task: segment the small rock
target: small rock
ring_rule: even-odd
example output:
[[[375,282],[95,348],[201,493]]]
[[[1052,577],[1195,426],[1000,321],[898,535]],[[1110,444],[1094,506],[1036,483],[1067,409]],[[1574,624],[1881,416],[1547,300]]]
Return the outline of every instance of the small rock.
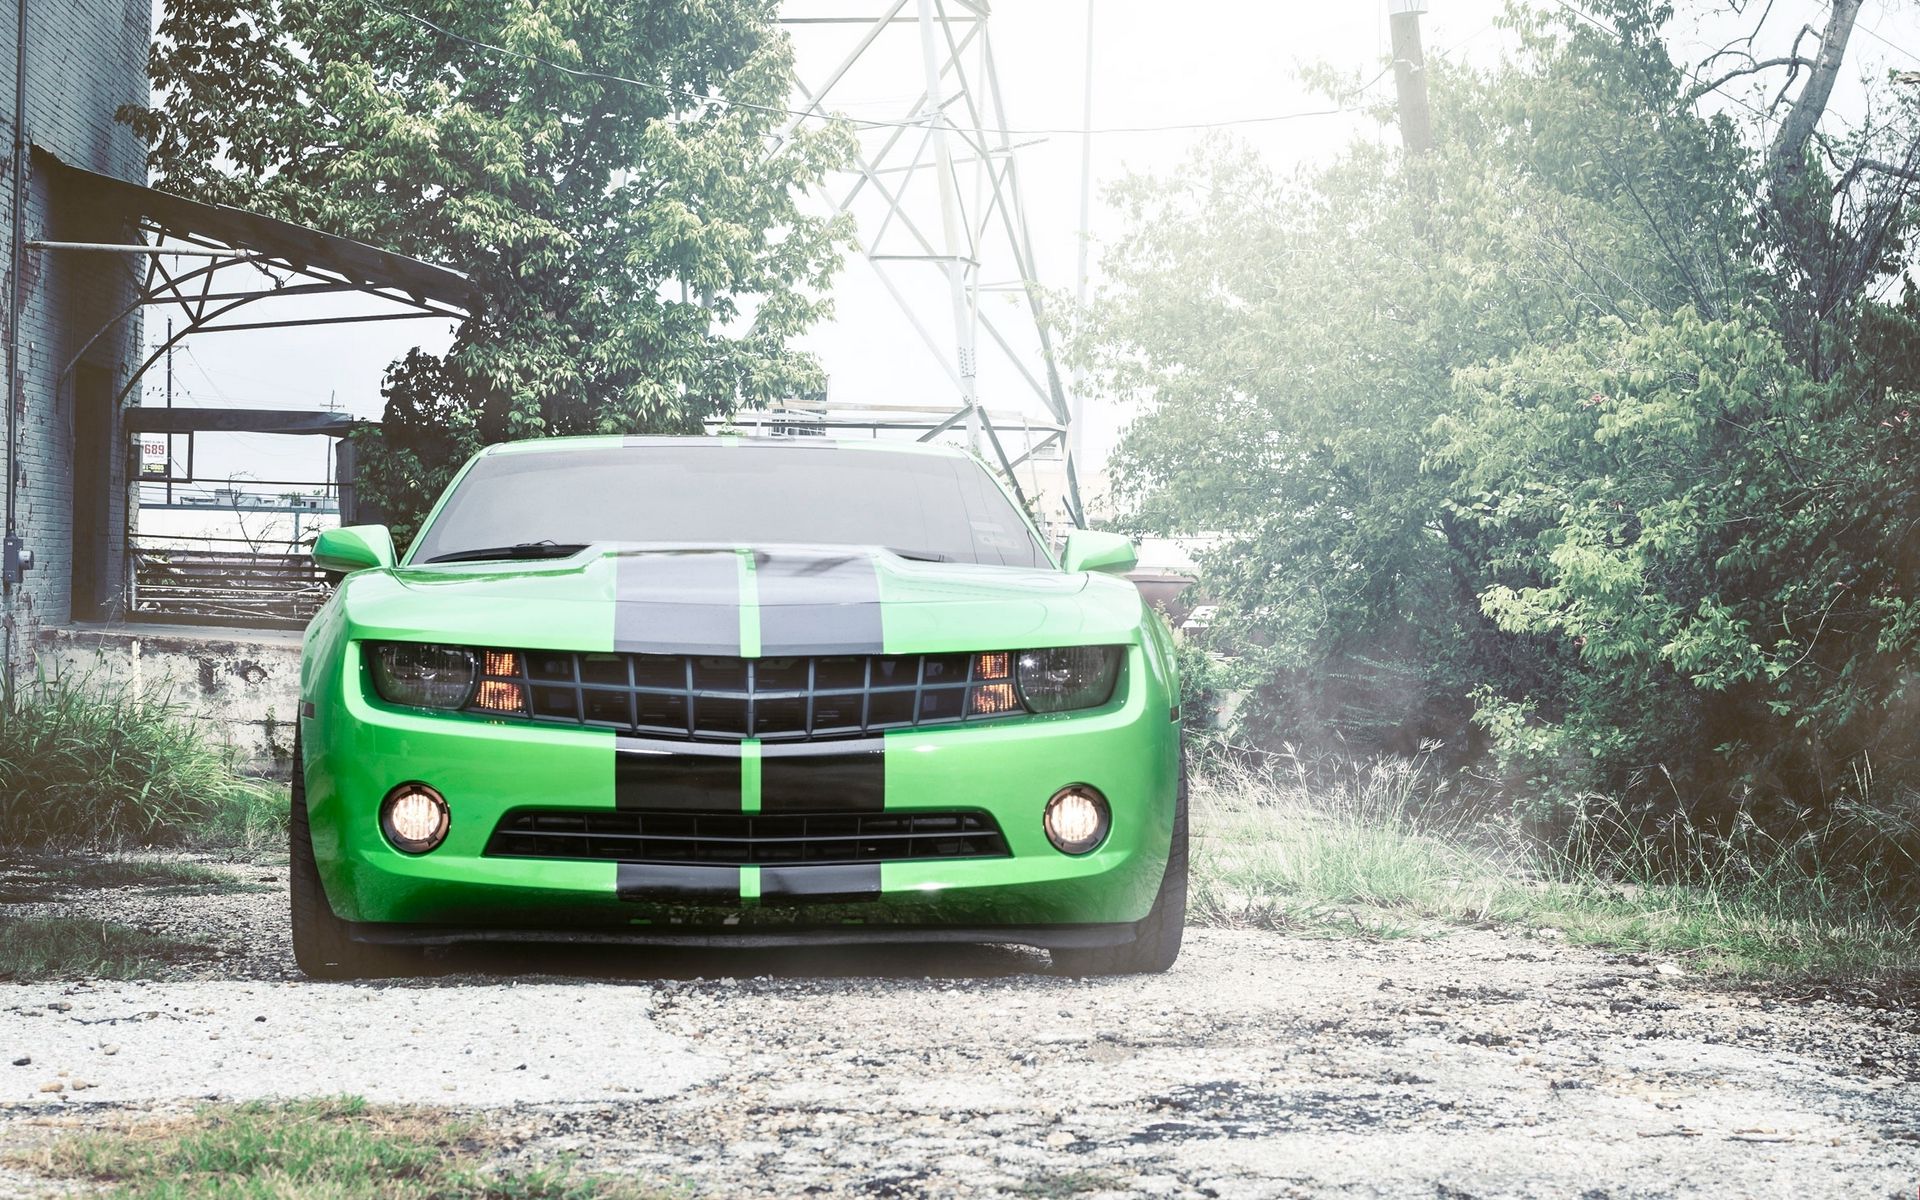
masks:
[[[59,1093],[64,1091],[66,1086],[64,1082],[56,1080],[44,1083],[39,1086],[39,1092],[44,1093]]]
[[[1679,976],[1685,974],[1684,969],[1674,962],[1661,962],[1656,965],[1655,969],[1658,974],[1665,976]]]
[[[253,1019],[257,1023],[265,1023],[268,1018],[264,1015],[258,1015]]]
[[[29,1065],[32,1061],[31,1057],[24,1055],[13,1060],[11,1065],[18,1066],[24,1066]]]
[[[71,1010],[72,1006],[69,1002],[61,1001],[56,1001],[47,1003],[46,1008],[55,1012],[66,1012]]]
[[[101,1054],[110,1056],[117,1054],[120,1048],[117,1044],[110,1044],[104,1044],[101,1048]]]
[[[85,1090],[95,1086],[87,1081],[76,1079],[70,1081],[69,1085],[73,1091]]]

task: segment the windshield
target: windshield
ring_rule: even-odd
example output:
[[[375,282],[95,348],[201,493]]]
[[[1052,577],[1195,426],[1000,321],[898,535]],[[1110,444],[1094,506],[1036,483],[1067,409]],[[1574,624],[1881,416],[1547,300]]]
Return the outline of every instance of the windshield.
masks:
[[[1052,564],[1017,510],[979,464],[963,457],[795,444],[729,444],[716,440],[690,440],[685,443],[519,452],[485,457],[474,463],[415,545],[409,561],[416,564],[449,557],[526,557],[541,544],[559,552],[598,542],[747,546],[784,544],[880,546],[914,558],[1040,568]]]

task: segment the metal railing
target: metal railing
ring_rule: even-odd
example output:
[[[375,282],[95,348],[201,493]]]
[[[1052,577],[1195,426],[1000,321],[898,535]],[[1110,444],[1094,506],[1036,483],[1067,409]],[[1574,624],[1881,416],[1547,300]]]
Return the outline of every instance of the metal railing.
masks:
[[[332,584],[303,547],[280,545],[265,549],[246,539],[229,537],[133,534],[129,539],[130,576],[126,610],[138,620],[292,628],[303,627],[326,601]]]

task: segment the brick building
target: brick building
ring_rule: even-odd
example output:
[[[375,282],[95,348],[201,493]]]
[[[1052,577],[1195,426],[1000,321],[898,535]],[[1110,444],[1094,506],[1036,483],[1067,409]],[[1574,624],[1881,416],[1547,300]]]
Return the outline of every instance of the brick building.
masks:
[[[41,627],[114,612],[126,520],[127,460],[113,399],[135,368],[142,329],[137,310],[80,353],[86,342],[136,298],[144,265],[121,255],[17,251],[0,261],[12,287],[12,263],[20,264],[19,361],[6,364],[18,377],[12,492],[15,531],[34,565],[4,591],[7,659],[16,664]],[[41,147],[64,162],[133,183],[145,183],[144,146],[113,117],[119,106],[145,101],[152,0],[31,0],[16,9],[26,17],[25,139],[16,138],[14,104],[18,35],[15,14],[0,8],[0,105],[5,107],[7,171],[0,173],[0,228],[14,228],[13,147],[24,142]],[[133,241],[125,216],[104,211],[58,172],[36,169],[37,154],[26,164],[24,237],[81,242]],[[0,338],[0,362],[8,357],[12,341]]]

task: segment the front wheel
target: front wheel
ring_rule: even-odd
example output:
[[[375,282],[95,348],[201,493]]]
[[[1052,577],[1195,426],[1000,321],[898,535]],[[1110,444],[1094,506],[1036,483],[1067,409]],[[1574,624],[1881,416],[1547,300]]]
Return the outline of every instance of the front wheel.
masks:
[[[358,943],[348,937],[348,924],[334,913],[323,889],[314,855],[305,797],[302,750],[296,734],[289,827],[290,911],[294,957],[301,971],[313,979],[334,980],[355,979],[403,974],[417,965],[417,955],[405,948]]]
[[[1072,975],[1158,974],[1170,969],[1180,953],[1184,929],[1189,872],[1187,783],[1184,762],[1181,769],[1171,841],[1166,868],[1154,904],[1145,918],[1135,924],[1135,939],[1122,945],[1090,948],[1056,948],[1049,952],[1055,970]]]

